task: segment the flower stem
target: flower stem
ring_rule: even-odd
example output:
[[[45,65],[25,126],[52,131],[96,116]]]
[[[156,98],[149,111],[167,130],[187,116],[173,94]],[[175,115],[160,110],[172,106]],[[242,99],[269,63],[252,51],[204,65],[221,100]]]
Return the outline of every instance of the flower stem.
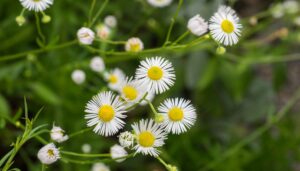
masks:
[[[67,151],[59,151],[63,154],[72,156],[83,157],[90,158],[105,157],[109,157],[112,156],[108,153],[109,154],[91,154],[79,153]]]
[[[163,159],[158,156],[158,157],[155,158],[159,160],[158,161],[164,165],[167,170],[168,170],[169,166]]]
[[[96,0],[92,0],[91,6],[89,11],[88,24],[89,26],[90,24],[92,19],[92,15],[96,4]]]
[[[73,133],[69,135],[69,139],[70,139],[78,135],[82,134],[91,130],[93,129],[91,128],[87,128],[83,129],[79,131]]]
[[[92,27],[95,23],[96,21],[99,17],[106,6],[108,4],[109,0],[105,0],[101,6],[96,14],[92,20],[92,21],[89,25],[89,27]]]
[[[179,38],[175,40],[172,44],[173,45],[177,44],[179,42],[187,36],[189,35],[190,31],[188,30],[182,34]]]
[[[146,96],[147,98],[148,92],[146,92],[144,96],[136,103],[131,106],[130,106],[127,108],[126,109],[127,111],[132,109],[138,105],[144,100],[145,100]]]
[[[38,13],[35,13],[36,23],[37,30],[40,37],[42,41],[42,47],[46,46],[45,45],[46,39],[41,29],[40,23],[40,19]]]

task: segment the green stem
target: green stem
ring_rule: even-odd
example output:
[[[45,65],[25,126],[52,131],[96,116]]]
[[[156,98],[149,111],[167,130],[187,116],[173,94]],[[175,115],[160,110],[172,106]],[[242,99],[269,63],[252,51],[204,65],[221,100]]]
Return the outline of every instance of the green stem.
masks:
[[[167,170],[168,170],[169,166],[162,158],[158,157],[155,158],[159,160],[158,161],[164,165]]]
[[[90,154],[80,153],[65,151],[59,151],[63,154],[72,156],[83,157],[91,158],[104,157],[111,157],[111,154],[107,153],[109,154]]]
[[[38,13],[35,12],[36,24],[37,30],[40,37],[42,39],[43,47],[45,46],[46,39],[41,29],[40,23],[40,19]]]
[[[152,101],[146,100],[148,103],[152,111],[155,115],[155,116],[160,115],[158,113],[151,102]]]
[[[92,20],[92,21],[89,25],[89,27],[92,27],[95,23],[96,21],[99,17],[106,6],[108,4],[109,0],[105,0],[101,6],[96,14]]]
[[[132,109],[138,105],[144,100],[145,100],[146,96],[147,98],[148,92],[146,92],[144,96],[136,103],[131,106],[130,106],[127,108],[126,109],[127,111]]]
[[[172,44],[173,45],[177,44],[179,42],[187,36],[189,35],[190,31],[188,30],[182,34],[179,38],[175,40]]]
[[[42,164],[42,171],[45,171],[46,169],[46,165]]]
[[[95,7],[96,1],[97,0],[92,0],[92,3],[89,11],[88,24],[89,26],[90,24],[92,19],[92,15]]]
[[[100,39],[95,39],[95,41],[96,41],[109,44],[116,45],[125,45],[126,43],[126,41],[114,41],[110,40],[106,39],[108,40]]]
[[[69,139],[70,139],[78,135],[82,134],[91,130],[93,129],[91,128],[87,128],[76,132],[69,135]]]
[[[134,153],[128,155],[127,156],[114,159],[109,158],[98,160],[79,160],[67,158],[62,156],[62,161],[68,163],[82,164],[83,165],[95,163],[100,162],[112,162],[119,159],[127,159],[133,157],[134,157]]]
[[[267,122],[262,126],[256,130],[251,134],[244,139],[242,140],[238,143],[230,148],[226,151],[220,156],[216,159],[209,163],[201,169],[199,170],[203,171],[210,170],[214,168],[219,164],[228,158],[233,155],[237,152],[242,148],[250,143],[256,139],[269,130],[272,126],[280,121],[287,113],[296,103],[300,98],[300,88],[298,88],[296,92],[292,98],[286,103],[284,107],[279,110],[273,117],[272,115],[272,119]]]

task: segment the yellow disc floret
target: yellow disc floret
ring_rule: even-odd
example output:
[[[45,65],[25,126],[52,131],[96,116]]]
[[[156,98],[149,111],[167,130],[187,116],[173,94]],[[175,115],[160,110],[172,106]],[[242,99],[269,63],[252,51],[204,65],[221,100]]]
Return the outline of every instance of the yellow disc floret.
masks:
[[[160,80],[163,76],[163,72],[161,68],[156,66],[152,66],[148,71],[148,77],[153,80]]]
[[[155,139],[154,135],[151,132],[147,131],[143,131],[145,132],[141,132],[138,137],[139,144],[144,147],[152,147],[154,144]]]
[[[104,105],[100,107],[99,110],[98,115],[99,119],[103,121],[104,122],[108,122],[112,120],[115,114],[113,107],[109,105]]]
[[[117,83],[118,81],[118,80],[117,76],[113,75],[110,75],[109,78],[109,82],[113,84]]]
[[[181,121],[183,118],[184,114],[182,109],[177,107],[173,107],[173,108],[169,110],[168,115],[170,119],[170,120],[175,121]]]
[[[221,26],[222,30],[226,33],[229,34],[233,32],[234,30],[234,26],[232,22],[226,19],[222,21]]]
[[[137,88],[135,88],[131,86],[124,86],[122,91],[123,91],[124,94],[127,99],[131,100],[135,100],[137,97],[138,93],[136,89]]]

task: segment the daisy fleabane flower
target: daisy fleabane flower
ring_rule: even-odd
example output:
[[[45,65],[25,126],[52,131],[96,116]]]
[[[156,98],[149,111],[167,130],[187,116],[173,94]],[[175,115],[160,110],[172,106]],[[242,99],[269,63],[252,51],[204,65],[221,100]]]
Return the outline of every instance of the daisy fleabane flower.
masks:
[[[103,163],[96,163],[94,164],[93,165],[91,171],[110,171],[110,168],[106,165]]]
[[[117,162],[121,162],[125,160],[125,158],[128,154],[127,151],[121,146],[116,144],[110,148],[110,150],[111,158],[115,160]]]
[[[60,127],[56,126],[53,123],[53,127],[50,132],[51,139],[59,143],[61,143],[67,140],[68,140],[69,136],[68,138],[68,135],[65,135],[65,131]]]
[[[37,156],[38,158],[41,162],[41,163],[46,164],[48,165],[53,163],[57,161],[60,157],[60,153],[59,151],[53,143],[49,143],[51,144],[48,144],[42,147],[38,152]]]
[[[87,127],[91,127],[95,126],[93,130],[96,133],[105,136],[111,136],[117,133],[123,127],[125,123],[122,119],[126,118],[125,111],[126,113],[125,108],[122,101],[120,100],[119,96],[115,96],[111,91],[105,91],[107,92],[102,92],[94,96],[87,104],[85,110],[86,113],[85,118],[87,121]]]
[[[96,56],[92,58],[90,62],[90,67],[93,71],[97,72],[101,72],[105,70],[105,66],[104,62],[102,58],[98,56]]]
[[[136,103],[144,97],[146,93],[146,89],[144,85],[143,87],[137,80],[133,80],[133,78],[125,78],[125,80],[121,83],[119,92],[121,97],[127,102],[129,106]]]
[[[207,32],[208,28],[208,24],[199,14],[195,16],[190,19],[189,18],[188,24],[187,26],[190,31],[191,32],[196,35],[199,36],[200,36]]]
[[[151,119],[143,120],[139,121],[139,123],[133,123],[132,127],[136,136],[136,138],[137,144],[133,147],[136,151],[136,153],[141,153],[145,155],[150,155],[156,157],[159,155],[159,151],[156,149],[164,145],[164,140],[167,139],[167,135],[165,131],[157,124]]]
[[[143,50],[144,49],[144,45],[140,38],[134,37],[129,39],[128,39],[125,45],[125,50],[131,52],[138,52]]]
[[[172,2],[172,0],[147,0],[149,4],[153,6],[154,7],[159,7],[159,8],[167,6],[171,4]]]
[[[30,11],[34,10],[34,11],[38,12],[46,10],[51,5],[53,4],[53,0],[20,0],[21,3],[23,7]]]
[[[175,72],[171,62],[161,57],[151,57],[153,58],[148,58],[140,62],[140,65],[136,72],[135,78],[143,85],[149,88],[147,90],[156,94],[162,93],[169,89],[170,87],[174,85],[175,77]]]
[[[79,29],[77,33],[77,37],[80,43],[86,45],[91,45],[93,42],[95,38],[95,34],[91,29],[84,27],[83,27]]]
[[[212,37],[218,42],[225,45],[226,46],[230,46],[236,44],[240,35],[242,26],[239,22],[239,18],[236,14],[236,13],[232,8],[225,6],[221,6],[218,10],[210,19],[209,23],[209,27]]]
[[[191,105],[190,101],[182,98],[176,98],[174,99],[167,99],[159,106],[158,111],[164,118],[162,123],[161,124],[162,126],[166,131],[167,132],[175,134],[180,134],[187,131],[187,129],[191,127],[195,122],[197,117],[195,108]]]
[[[134,135],[131,133],[127,131],[123,132],[119,135],[119,142],[121,146],[126,147],[131,147],[133,145],[134,141]]]
[[[97,35],[99,38],[104,40],[108,39],[111,33],[111,30],[107,25],[101,24],[96,27]]]
[[[75,83],[79,85],[80,84],[82,84],[85,80],[86,76],[84,71],[77,69],[78,70],[74,70],[71,75],[71,77],[74,82]]]
[[[116,17],[112,15],[109,15],[105,17],[104,21],[105,25],[106,25],[111,28],[113,28],[117,26],[117,21]]]
[[[104,74],[104,77],[105,79],[108,83],[109,88],[113,90],[118,90],[116,91],[120,90],[120,87],[123,82],[124,82],[125,78],[126,77],[124,73],[121,69],[117,68],[114,69]]]

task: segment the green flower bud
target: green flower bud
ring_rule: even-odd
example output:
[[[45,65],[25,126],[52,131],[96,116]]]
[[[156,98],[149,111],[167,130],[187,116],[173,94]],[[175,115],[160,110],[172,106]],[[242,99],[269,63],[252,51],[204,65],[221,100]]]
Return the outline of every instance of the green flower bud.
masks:
[[[26,19],[21,15],[19,16],[17,16],[16,19],[15,19],[18,25],[21,26],[26,22]]]

